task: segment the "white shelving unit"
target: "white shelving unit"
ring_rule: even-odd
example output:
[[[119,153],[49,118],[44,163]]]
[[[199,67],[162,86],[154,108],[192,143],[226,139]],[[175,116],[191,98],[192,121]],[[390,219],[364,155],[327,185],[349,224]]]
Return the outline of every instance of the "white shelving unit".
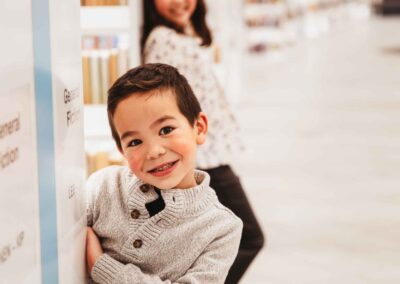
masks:
[[[142,2],[139,0],[129,0],[128,5],[116,6],[82,6],[80,11],[81,27],[81,32],[82,36],[120,36],[119,47],[129,50],[128,51],[129,62],[127,68],[132,68],[140,64],[140,33],[142,18]],[[112,139],[108,123],[107,113],[105,104],[87,104],[84,108],[84,124],[85,146],[86,153],[90,155],[97,152],[111,152],[115,151],[115,145]]]
[[[81,22],[82,34],[85,35],[107,34],[126,33],[129,29],[130,23],[129,6],[82,6],[80,10]]]
[[[226,93],[227,99],[234,105],[240,104],[242,94],[241,75],[242,57],[244,49],[244,43],[241,36],[244,34],[243,0],[220,0],[216,1],[212,0],[207,0],[207,21],[212,31],[214,44],[219,47],[220,61],[215,66],[215,71]]]
[[[82,36],[89,35],[112,35],[123,34],[127,35],[129,39],[127,43],[129,46],[130,67],[137,66],[140,62],[140,39],[141,17],[141,1],[137,0],[131,0],[127,6],[82,6],[80,11],[81,27],[81,32]]]
[[[259,54],[264,53],[268,56],[277,52],[280,53],[288,47],[292,45],[302,38],[314,38],[327,33],[335,23],[342,21],[346,16],[343,10],[347,5],[358,1],[338,0],[272,0],[268,1],[256,0],[246,0],[244,12],[246,23],[248,48],[250,52]],[[362,11],[364,15],[367,12]]]

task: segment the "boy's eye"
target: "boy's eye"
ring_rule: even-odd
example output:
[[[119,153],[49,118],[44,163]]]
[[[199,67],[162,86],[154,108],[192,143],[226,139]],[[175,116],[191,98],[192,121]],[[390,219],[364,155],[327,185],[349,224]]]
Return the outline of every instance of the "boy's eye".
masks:
[[[166,135],[173,131],[174,129],[173,127],[167,126],[168,127],[164,127],[161,129],[159,134],[162,135]]]
[[[138,139],[136,139],[132,140],[132,141],[128,143],[128,147],[131,147],[136,146],[142,143],[142,141]]]

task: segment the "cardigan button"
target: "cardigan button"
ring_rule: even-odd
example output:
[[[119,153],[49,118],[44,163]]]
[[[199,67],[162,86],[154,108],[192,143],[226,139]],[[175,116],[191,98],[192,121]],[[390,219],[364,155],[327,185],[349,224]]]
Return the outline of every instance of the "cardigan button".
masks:
[[[135,209],[131,211],[131,217],[134,219],[138,219],[140,215],[140,211],[136,209]]]
[[[140,248],[142,245],[142,240],[138,239],[133,242],[133,247],[136,248]]]
[[[152,187],[148,184],[144,184],[140,186],[140,189],[143,193],[147,193],[150,189]]]

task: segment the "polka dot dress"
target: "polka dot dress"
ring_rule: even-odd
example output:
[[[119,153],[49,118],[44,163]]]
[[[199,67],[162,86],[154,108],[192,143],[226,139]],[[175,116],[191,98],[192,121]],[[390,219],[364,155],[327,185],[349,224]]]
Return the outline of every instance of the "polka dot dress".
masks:
[[[243,149],[243,143],[239,131],[239,127],[219,82],[213,69],[213,60],[211,48],[200,46],[200,42],[198,38],[178,33],[174,30],[163,26],[158,26],[152,31],[147,39],[143,53],[145,63],[164,63],[174,66],[186,77],[192,88],[209,120],[209,129],[208,136],[205,143],[199,147],[197,157],[197,165],[199,168],[208,169],[232,163],[231,159]]]

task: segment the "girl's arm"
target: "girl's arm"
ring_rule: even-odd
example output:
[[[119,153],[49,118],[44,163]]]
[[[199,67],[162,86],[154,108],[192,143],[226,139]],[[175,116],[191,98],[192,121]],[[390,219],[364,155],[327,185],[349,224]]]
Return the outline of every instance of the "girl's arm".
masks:
[[[242,224],[239,220],[231,226],[226,232],[221,232],[220,236],[212,241],[205,249],[192,265],[188,271],[178,279],[174,281],[168,280],[163,280],[158,276],[143,273],[138,266],[131,264],[123,264],[117,261],[108,255],[103,253],[99,241],[93,231],[88,230],[87,247],[87,260],[90,274],[92,278],[96,283],[103,284],[115,283],[116,284],[156,284],[189,283],[204,283],[211,284],[224,283],[225,279],[237,253],[240,241],[242,229]]]

